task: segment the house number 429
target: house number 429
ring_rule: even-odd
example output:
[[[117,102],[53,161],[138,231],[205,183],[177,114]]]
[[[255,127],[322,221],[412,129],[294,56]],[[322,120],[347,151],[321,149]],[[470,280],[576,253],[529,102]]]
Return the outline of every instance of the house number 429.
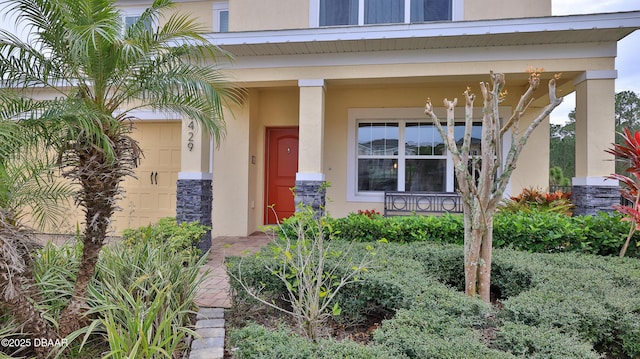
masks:
[[[187,146],[189,150],[189,151],[193,151],[194,145],[194,122],[195,121],[191,120],[188,125],[188,128],[191,130],[187,133],[188,137],[188,141]]]

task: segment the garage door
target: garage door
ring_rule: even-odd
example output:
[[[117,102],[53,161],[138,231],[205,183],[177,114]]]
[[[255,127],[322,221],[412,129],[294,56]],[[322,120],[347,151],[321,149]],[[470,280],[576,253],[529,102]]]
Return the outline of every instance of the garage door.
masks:
[[[137,179],[129,178],[124,182],[125,195],[118,203],[123,211],[115,212],[113,226],[118,235],[123,229],[142,226],[157,222],[158,219],[170,216],[174,217],[176,209],[176,184],[180,166],[181,122],[148,122],[138,122],[132,136],[139,142],[143,155],[136,170]]]

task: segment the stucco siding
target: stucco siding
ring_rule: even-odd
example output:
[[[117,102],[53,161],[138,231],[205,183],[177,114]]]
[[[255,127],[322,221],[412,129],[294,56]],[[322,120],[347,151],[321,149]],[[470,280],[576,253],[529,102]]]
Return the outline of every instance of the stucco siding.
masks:
[[[488,19],[517,18],[548,16],[552,16],[551,0],[516,0],[464,0],[464,20],[483,20]]]
[[[287,29],[309,28],[309,1],[293,0],[231,0],[229,3],[229,31],[246,31]]]

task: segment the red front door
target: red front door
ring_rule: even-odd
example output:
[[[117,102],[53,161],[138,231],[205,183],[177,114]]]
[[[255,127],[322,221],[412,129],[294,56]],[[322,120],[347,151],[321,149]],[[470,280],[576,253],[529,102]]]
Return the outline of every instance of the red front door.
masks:
[[[295,185],[295,179],[298,168],[298,128],[267,128],[266,143],[266,182],[265,215],[265,224],[274,224],[294,214],[295,212],[294,196],[292,190]]]

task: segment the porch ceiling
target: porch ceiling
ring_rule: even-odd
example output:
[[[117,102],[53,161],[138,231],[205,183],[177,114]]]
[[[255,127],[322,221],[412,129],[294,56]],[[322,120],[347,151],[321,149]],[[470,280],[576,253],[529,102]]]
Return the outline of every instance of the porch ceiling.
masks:
[[[319,28],[291,30],[248,32],[217,33],[208,35],[210,41],[238,57],[252,56],[299,55],[359,52],[459,48],[541,45],[554,44],[615,42],[640,28],[640,11],[628,12],[530,18],[413,24],[401,24]]]

